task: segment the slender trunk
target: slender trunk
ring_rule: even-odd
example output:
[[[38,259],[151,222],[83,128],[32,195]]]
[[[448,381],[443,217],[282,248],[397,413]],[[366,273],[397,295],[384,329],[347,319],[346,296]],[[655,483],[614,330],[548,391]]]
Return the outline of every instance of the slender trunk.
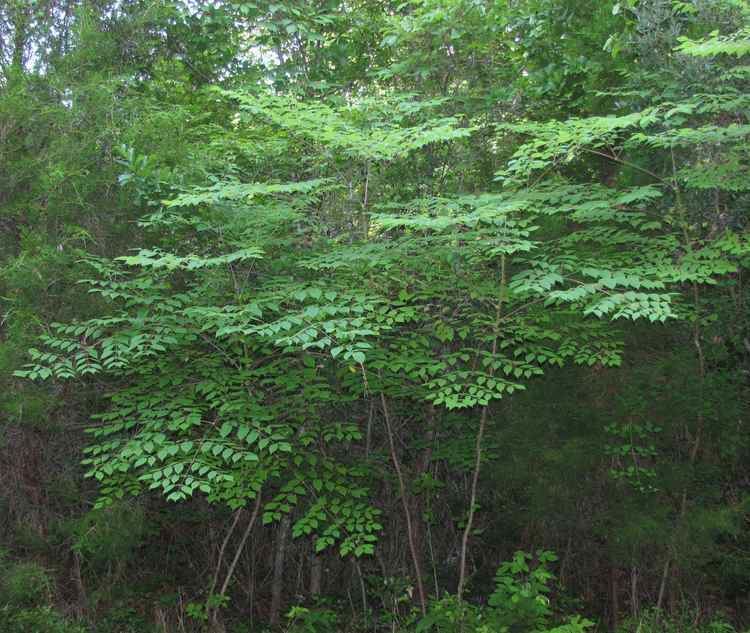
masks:
[[[17,12],[13,19],[14,36],[13,39],[13,50],[11,64],[13,71],[19,76],[24,72],[24,56],[28,33],[29,22],[30,18],[29,13],[29,8],[18,5],[16,8]]]
[[[250,629],[254,630],[255,595],[256,593],[256,571],[257,567],[256,562],[256,545],[254,540],[251,546],[249,565],[250,565],[248,577],[248,608],[250,625]]]
[[[567,540],[566,546],[560,566],[559,581],[562,586],[566,586],[567,582],[567,572],[572,550],[572,536],[569,536]]]
[[[670,568],[671,559],[667,558],[664,565],[661,578],[657,601],[656,608],[657,611],[661,611],[664,600]]]
[[[355,567],[358,577],[361,595],[363,614],[363,619],[364,629],[367,630],[368,626],[368,609],[367,594],[363,576],[360,565],[358,560],[355,559],[354,562]]]
[[[72,572],[73,578],[77,591],[77,600],[76,609],[78,617],[83,617],[86,610],[88,602],[85,587],[83,581],[81,569],[81,561],[80,556],[77,552],[73,554],[73,568]]]
[[[229,541],[238,523],[242,513],[243,509],[242,507],[235,512],[233,520],[224,538],[219,550],[216,566],[209,592],[209,596],[213,595],[217,585],[220,572],[223,562],[225,551]]]
[[[698,409],[696,413],[696,430],[689,456],[689,463],[692,468],[696,463],[701,444],[704,427],[704,416],[703,411],[706,370],[705,357],[702,342],[702,336],[700,318],[700,290],[697,282],[692,282],[693,313],[692,342],[695,348],[698,367]],[[674,154],[672,150],[673,186],[676,197],[676,207],[682,222],[682,234],[686,253],[694,250],[693,243],[688,230],[688,222],[681,191],[678,186],[677,172]],[[669,579],[676,571],[672,554],[668,551],[662,574],[657,601],[657,611],[661,609],[665,599],[669,594]],[[686,513],[688,497],[688,488],[687,483],[683,491],[677,523],[675,530],[679,527]],[[686,431],[686,435],[689,439],[690,434]]]
[[[368,212],[369,196],[370,166],[369,162],[365,164],[365,177],[361,218],[361,225],[362,239],[367,240],[369,231],[369,216]]]
[[[369,459],[372,447],[372,428],[374,416],[375,406],[374,400],[371,400],[368,415],[366,429],[365,457],[368,461]]]
[[[271,603],[270,608],[269,623],[273,626],[279,625],[280,619],[283,584],[283,578],[286,549],[286,541],[291,521],[291,516],[287,513],[282,518],[277,533],[277,540],[273,571]]]
[[[697,355],[698,367],[699,390],[698,409],[696,416],[696,431],[694,435],[689,457],[689,463],[692,468],[696,463],[701,444],[704,427],[704,416],[703,411],[704,389],[706,373],[705,360],[701,338],[699,300],[699,288],[694,282],[693,287],[693,296],[695,313],[692,336]],[[668,553],[663,569],[656,606],[657,611],[662,609],[665,598],[668,594],[669,579],[675,572],[671,553]],[[682,494],[676,529],[681,524],[686,513],[688,500],[688,489],[686,484]]]
[[[671,589],[668,594],[667,598],[669,606],[670,615],[676,613],[678,609],[678,597],[684,602],[684,597],[680,590],[680,568],[675,564],[673,564],[670,576],[671,582]]]
[[[610,624],[610,631],[616,631],[618,625],[619,607],[619,592],[617,572],[617,568],[613,565],[611,565],[610,570],[611,611]]]
[[[259,513],[261,502],[261,497],[259,492],[254,503],[253,512],[247,525],[229,568],[221,588],[219,595],[224,596],[228,587],[246,543],[257,519]]]
[[[311,560],[310,589],[310,595],[314,598],[321,594],[322,583],[323,559],[319,554],[313,554]]]
[[[217,596],[221,598],[225,596],[231,580],[248,538],[253,528],[259,513],[261,502],[261,495],[258,493],[255,500],[253,511],[233,557]],[[219,605],[208,607],[209,620],[215,630],[224,630],[218,619],[219,609]],[[239,517],[239,510],[232,526],[233,531]],[[225,547],[231,532],[229,532],[222,547]],[[212,595],[215,587],[212,588]]]
[[[638,580],[638,568],[632,565],[631,572],[631,612],[633,620],[637,619],[639,611]]]
[[[419,554],[416,548],[416,542],[410,507],[408,502],[405,481],[396,450],[395,441],[385,394],[381,392],[380,396],[392,462],[396,471],[407,530],[408,544],[414,569],[417,594],[422,614],[426,615],[426,602]]]
[[[475,461],[472,475],[470,496],[468,518],[462,536],[460,556],[459,580],[457,590],[457,596],[460,601],[464,592],[466,580],[466,564],[468,548],[468,542],[472,527],[475,512],[478,487],[478,481],[481,467],[482,453],[482,446],[487,420],[489,407],[486,404],[482,409],[480,420],[479,429],[476,437],[475,448]]]
[[[411,500],[414,540],[414,547],[420,569],[420,577],[424,579],[428,575],[425,569],[424,553],[426,548],[424,542],[427,529],[424,517],[424,501],[421,495],[413,494]],[[416,462],[413,475],[414,480],[423,478],[429,470],[432,459],[436,422],[436,411],[434,406],[431,402],[427,408],[426,415],[425,447]]]
[[[433,545],[432,532],[428,523],[426,530],[427,542],[430,555],[430,560],[433,579],[434,585],[435,596],[436,598],[440,596],[439,581],[438,583],[436,560]]]
[[[489,403],[482,407],[479,426],[475,446],[475,457],[471,483],[468,517],[462,536],[459,567],[459,580],[457,590],[457,598],[461,602],[465,588],[466,578],[466,564],[469,538],[472,530],[477,498],[479,474],[481,469],[482,453],[482,445],[487,423],[489,408]],[[498,332],[502,314],[502,306],[505,299],[506,277],[506,260],[504,254],[501,259],[500,296],[496,306],[496,317],[494,326],[492,346],[492,358],[497,354]],[[494,370],[492,363],[489,367],[489,374],[493,376]]]

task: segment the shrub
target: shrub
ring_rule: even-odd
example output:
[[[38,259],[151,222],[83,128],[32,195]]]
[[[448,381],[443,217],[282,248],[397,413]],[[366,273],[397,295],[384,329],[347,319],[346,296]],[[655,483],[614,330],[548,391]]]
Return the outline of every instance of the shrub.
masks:
[[[89,564],[98,568],[105,568],[114,561],[130,560],[134,550],[140,545],[147,530],[143,511],[140,506],[129,503],[119,503],[107,508],[95,509],[78,518],[68,521],[63,528],[72,541],[72,547]]]
[[[298,606],[294,606],[287,614],[287,618],[289,623],[288,633],[331,633],[336,630],[338,618],[336,614],[332,610],[322,608],[310,609]]]
[[[631,618],[618,627],[618,633],[735,633],[735,628],[721,619],[716,618],[709,622],[705,623],[696,622],[694,615],[689,613],[673,614],[667,615],[654,609],[643,612],[638,618]]]
[[[552,552],[541,550],[534,556],[525,552],[516,552],[512,560],[504,563],[500,566],[495,578],[496,588],[489,597],[487,606],[478,606],[460,600],[455,596],[448,596],[431,604],[428,615],[417,623],[416,633],[431,631],[435,633],[508,633],[516,630],[531,633],[583,633],[594,624],[579,616],[564,618],[563,624],[553,625],[554,615],[547,595],[550,591],[549,583],[555,578],[547,566],[557,558]]]
[[[48,572],[41,566],[33,562],[21,562],[5,566],[2,570],[2,577],[0,581],[0,604],[15,608],[27,608],[41,605],[50,600],[52,592],[52,584]]]
[[[0,630],[4,633],[85,633],[85,629],[79,625],[68,621],[61,615],[48,607],[41,607],[30,609],[15,610],[11,607],[6,605],[0,609]]]

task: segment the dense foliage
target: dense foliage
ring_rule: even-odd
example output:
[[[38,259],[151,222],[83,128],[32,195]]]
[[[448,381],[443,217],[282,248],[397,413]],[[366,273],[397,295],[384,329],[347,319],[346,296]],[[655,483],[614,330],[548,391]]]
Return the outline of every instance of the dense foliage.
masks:
[[[376,1],[10,0],[0,7],[0,579],[0,630],[12,632],[369,631],[546,633],[740,631],[750,626],[750,443],[747,430],[750,341],[745,273],[750,267],[750,5],[744,0],[424,0]]]

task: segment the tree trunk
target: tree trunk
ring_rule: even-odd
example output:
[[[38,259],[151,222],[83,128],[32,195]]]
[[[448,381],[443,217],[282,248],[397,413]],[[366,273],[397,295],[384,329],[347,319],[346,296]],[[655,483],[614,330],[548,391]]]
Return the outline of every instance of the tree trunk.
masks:
[[[280,620],[283,585],[284,566],[286,551],[286,541],[291,521],[291,516],[287,513],[282,518],[277,531],[277,539],[273,571],[271,603],[270,608],[269,623],[273,626],[279,625]]]
[[[420,495],[411,494],[411,502],[413,526],[414,548],[416,555],[416,563],[419,567],[419,575],[423,579],[428,575],[425,570],[425,545],[426,525],[423,517],[424,509],[424,500]],[[426,418],[427,429],[424,437],[425,446],[415,465],[414,472],[414,479],[420,479],[428,472],[432,458],[436,419],[436,413],[434,405],[430,404],[427,409]]]
[[[610,631],[617,631],[619,611],[619,593],[617,571],[617,569],[613,564],[610,569],[611,612],[610,617]]]
[[[82,576],[80,555],[76,552],[73,553],[73,565],[72,574],[77,593],[76,610],[78,617],[82,618],[87,610],[88,600]]]
[[[481,467],[483,439],[487,423],[489,407],[489,402],[482,407],[475,446],[475,457],[471,483],[469,505],[467,521],[462,535],[459,564],[459,578],[457,590],[457,598],[461,602],[465,587],[466,579],[468,544],[471,533],[476,507],[479,475]],[[493,330],[491,356],[493,360],[497,352],[499,329],[502,317],[502,307],[505,299],[506,283],[506,260],[504,254],[501,259],[500,286],[500,296],[496,308],[495,324]],[[490,366],[490,376],[494,375],[494,369]]]
[[[419,554],[416,548],[415,534],[411,508],[407,498],[407,491],[403,473],[396,449],[389,411],[384,393],[381,392],[381,402],[392,461],[396,471],[407,530],[407,539],[414,569],[417,594],[422,614],[426,615],[426,600]]]
[[[631,572],[631,612],[633,620],[637,619],[639,611],[638,586],[638,568],[632,565]]]
[[[15,8],[16,12],[12,19],[14,31],[11,66],[14,72],[20,76],[24,70],[24,56],[26,45],[30,17],[29,12],[29,7],[22,2],[17,4]]]
[[[311,561],[310,590],[310,596],[314,598],[318,597],[321,593],[322,583],[323,560],[320,554],[313,554]]]
[[[258,491],[254,504],[252,514],[244,531],[234,556],[230,564],[217,596],[221,598],[225,595],[227,591],[235,570],[245,546],[254,526],[260,510],[261,502],[261,493]],[[209,620],[212,624],[213,629],[217,631],[223,631],[224,627],[219,618],[219,610],[220,606],[218,605],[210,605],[208,610]],[[224,548],[235,527],[241,511],[238,511],[229,533],[226,537],[222,546]],[[215,584],[212,585],[211,594],[215,589]]]

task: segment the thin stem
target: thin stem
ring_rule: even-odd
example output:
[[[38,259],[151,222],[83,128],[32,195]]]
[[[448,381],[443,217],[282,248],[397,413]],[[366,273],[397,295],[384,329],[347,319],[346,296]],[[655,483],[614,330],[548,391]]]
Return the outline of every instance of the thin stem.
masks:
[[[689,455],[689,463],[692,468],[697,459],[701,443],[704,426],[703,404],[706,373],[705,357],[701,340],[700,313],[700,292],[698,283],[694,280],[691,287],[694,311],[692,333],[692,342],[696,349],[698,368],[699,391],[696,434]],[[680,216],[684,245],[686,252],[692,252],[694,248],[688,229],[687,215],[683,200],[682,193],[677,184],[676,162],[673,147],[671,153],[671,158],[677,210]],[[672,561],[672,554],[668,552],[662,573],[656,607],[660,612],[666,593]],[[682,495],[678,520],[678,524],[683,520],[687,510],[688,494],[688,488],[686,484]]]
[[[471,485],[470,502],[467,522],[463,532],[460,555],[459,580],[457,591],[457,597],[460,602],[465,588],[466,578],[466,561],[468,549],[468,543],[473,525],[478,491],[478,481],[481,468],[482,452],[482,443],[486,428],[489,408],[489,403],[483,406],[480,418],[480,422],[475,445],[475,457]],[[506,279],[506,259],[504,254],[501,261],[500,296],[496,305],[496,318],[493,330],[492,357],[497,353],[499,327],[502,319],[502,307],[505,299]],[[494,373],[494,366],[490,364],[489,371],[491,377]]]
[[[260,506],[261,496],[259,492],[255,501],[253,512],[248,525],[242,537],[228,570],[218,594],[219,597],[224,596],[248,537],[257,517]],[[232,524],[222,544],[219,555],[219,559],[212,583],[209,598],[213,596],[225,550],[231,535],[235,529],[244,508],[240,508],[236,513]],[[210,603],[207,608],[207,613],[212,624],[215,628],[218,623],[217,619],[220,603],[212,605]]]
[[[584,151],[607,159],[617,163],[634,169],[652,177],[661,183],[675,190],[675,184],[663,178],[656,173],[613,155],[600,151],[587,148],[580,148]]]
[[[234,518],[227,532],[220,548],[217,563],[209,593],[209,597],[213,594],[218,583],[218,579],[226,548],[231,537],[237,525],[244,508],[240,508],[235,513]]]
[[[224,595],[227,589],[246,542],[258,517],[261,503],[261,495],[259,491],[256,497],[252,514],[241,539],[221,588],[219,595]]]
[[[422,614],[426,616],[426,599],[423,585],[421,567],[414,540],[414,530],[409,505],[407,499],[407,495],[405,482],[399,459],[397,455],[389,410],[386,401],[385,394],[381,391],[380,397],[386,428],[391,456],[394,467],[396,471],[404,514],[407,525],[407,533],[409,548],[415,572],[415,576],[420,607]]]

